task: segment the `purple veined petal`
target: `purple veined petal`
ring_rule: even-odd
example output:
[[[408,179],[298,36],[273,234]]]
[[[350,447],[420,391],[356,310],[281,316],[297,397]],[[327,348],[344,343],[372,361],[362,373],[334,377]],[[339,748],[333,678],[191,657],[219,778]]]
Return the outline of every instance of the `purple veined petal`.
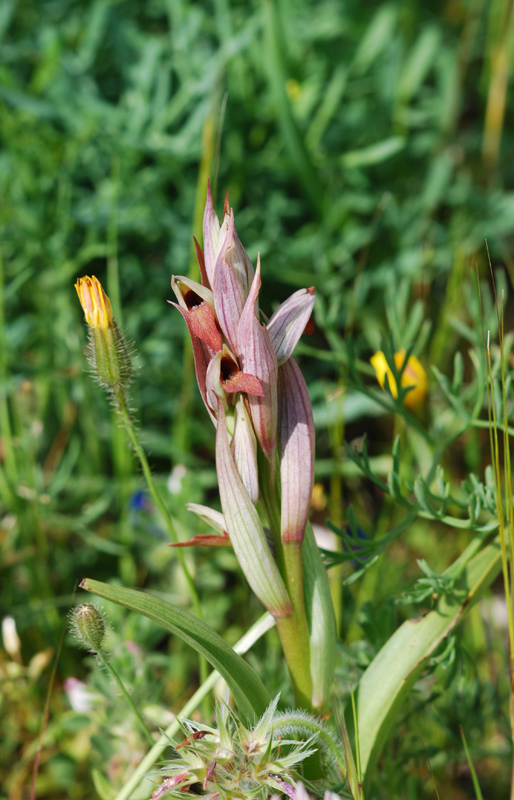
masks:
[[[227,251],[226,259],[236,273],[243,288],[245,299],[248,296],[254,276],[254,268],[240,240],[236,229],[234,228],[233,238]]]
[[[216,261],[220,227],[220,223],[213,206],[213,200],[210,185],[210,180],[208,180],[206,202],[203,220],[203,238],[205,271],[211,286],[213,285],[214,270]]]
[[[250,416],[245,404],[244,397],[240,395],[235,407],[235,417],[234,432],[231,443],[231,448],[238,472],[251,500],[254,504],[258,501],[259,492],[257,458],[257,443]]]
[[[223,246],[219,251],[215,267],[214,278],[212,284],[215,309],[219,323],[225,337],[234,353],[238,354],[238,325],[245,303],[247,294],[244,289],[238,273],[234,268],[232,262],[232,246],[234,235],[234,218],[231,213],[229,220],[229,226],[228,233]]]
[[[225,413],[221,402],[218,408],[218,417],[216,439],[216,467],[222,508],[227,530],[240,565],[253,591],[270,613],[275,617],[289,616],[293,613],[288,593],[270,551],[258,513],[239,475],[230,446],[225,420]]]
[[[260,258],[258,257],[254,280],[239,322],[238,335],[239,358],[243,371],[256,376],[260,382],[264,393],[262,397],[250,396],[249,403],[253,425],[258,439],[265,454],[269,457],[273,454],[276,448],[277,424],[277,358],[267,328],[259,322],[255,314],[255,310],[261,283],[260,272]]]
[[[213,206],[213,200],[210,185],[210,181],[208,181],[206,204],[204,212],[203,223],[204,265],[209,284],[213,287],[213,282],[216,263],[220,249],[224,248],[224,243],[228,232],[229,220],[230,215],[225,212],[221,225]]]
[[[278,441],[280,461],[281,493],[281,538],[283,542],[292,541],[302,542],[310,510],[314,468],[314,448],[315,436],[311,403],[303,376],[294,358],[291,358],[278,369]]]
[[[298,290],[279,306],[270,319],[267,326],[277,357],[279,367],[291,357],[296,346],[309,321],[315,301],[314,292],[314,287]]]

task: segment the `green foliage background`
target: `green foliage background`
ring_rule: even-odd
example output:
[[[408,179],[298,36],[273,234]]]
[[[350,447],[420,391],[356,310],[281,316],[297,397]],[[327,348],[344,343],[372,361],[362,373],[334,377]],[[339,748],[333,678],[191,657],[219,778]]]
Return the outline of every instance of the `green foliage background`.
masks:
[[[395,348],[413,346],[425,364],[446,372],[476,321],[469,278],[476,266],[486,274],[485,238],[494,264],[511,273],[514,208],[510,90],[514,22],[507,0],[402,1],[359,3],[354,0],[200,0],[4,0],[0,5],[0,206],[2,267],[0,274],[0,515],[1,613],[14,615],[22,642],[22,665],[2,653],[0,778],[8,798],[26,797],[51,667],[75,585],[85,575],[158,590],[166,597],[187,606],[187,593],[131,455],[104,398],[84,370],[84,325],[72,284],[82,273],[99,276],[130,339],[136,343],[139,370],[133,393],[134,413],[163,488],[174,466],[185,465],[167,498],[185,539],[201,528],[183,509],[185,501],[217,502],[213,457],[214,435],[195,387],[183,321],[167,304],[171,274],[196,274],[191,241],[199,232],[207,175],[213,179],[219,209],[228,186],[240,237],[254,260],[259,250],[263,266],[263,307],[269,311],[298,287],[316,285],[316,333],[299,348],[318,422],[317,478],[324,486],[327,506],[317,514],[342,525],[351,499],[368,533],[390,525],[392,513],[343,458],[342,442],[371,432],[374,456],[387,465],[394,420],[373,401],[350,389],[336,367],[339,343],[350,335],[363,364],[389,331]],[[450,687],[427,680],[407,714],[409,735],[397,738],[386,755],[377,796],[429,797],[432,789],[420,732],[445,797],[473,797],[457,727],[463,724],[489,798],[506,796],[506,688],[493,679],[503,668],[503,630],[482,625],[478,612],[469,623],[456,676]],[[91,766],[120,784],[142,745],[126,711],[112,697],[107,676],[94,668],[91,680],[102,700],[95,720],[71,711],[62,686],[68,676],[84,677],[93,667],[66,642],[59,661],[36,796],[83,798],[92,794]],[[354,678],[407,612],[387,600],[418,574],[415,558],[430,556],[440,570],[466,545],[465,535],[419,522],[380,564],[380,580],[365,577],[363,588],[347,596],[342,625]],[[197,682],[195,657],[147,621],[131,619],[113,607],[112,654],[157,727],[166,725],[166,708],[178,710]],[[237,565],[229,550],[190,555],[209,623],[233,643],[260,611],[238,579]],[[487,464],[487,440],[473,431],[445,463],[453,482]],[[253,658],[267,672],[270,692],[283,688],[285,672],[272,635]],[[418,454],[411,452],[404,467],[416,474]]]

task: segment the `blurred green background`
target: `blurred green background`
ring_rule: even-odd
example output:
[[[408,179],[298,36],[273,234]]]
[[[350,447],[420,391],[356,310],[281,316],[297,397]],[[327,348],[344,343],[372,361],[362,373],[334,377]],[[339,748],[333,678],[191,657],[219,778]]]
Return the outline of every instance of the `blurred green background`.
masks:
[[[343,523],[351,499],[372,531],[382,502],[343,460],[342,442],[373,432],[375,456],[388,452],[394,421],[378,405],[347,387],[332,350],[347,336],[364,361],[380,346],[383,333],[391,332],[396,348],[411,346],[426,365],[446,370],[472,323],[466,303],[475,267],[486,275],[488,246],[492,262],[511,274],[514,219],[513,113],[509,83],[514,55],[514,18],[509,0],[396,0],[364,3],[353,0],[2,0],[0,7],[0,514],[1,616],[13,615],[22,646],[15,656],[0,650],[0,784],[9,799],[27,798],[51,669],[77,582],[85,576],[153,589],[187,607],[187,592],[122,431],[115,426],[108,402],[86,371],[84,323],[73,285],[81,274],[98,275],[137,354],[133,406],[144,443],[183,539],[202,529],[184,510],[185,501],[217,503],[213,429],[197,393],[182,317],[168,306],[171,274],[196,274],[191,235],[200,236],[207,177],[211,176],[219,210],[228,186],[239,235],[253,260],[260,251],[263,268],[263,308],[269,312],[298,287],[316,285],[316,332],[298,347],[318,423],[317,474],[321,494],[316,519]],[[93,797],[92,767],[119,786],[144,751],[129,714],[110,692],[108,678],[76,650],[67,635],[58,663],[37,785],[37,797]],[[506,694],[490,680],[504,656],[502,627],[489,642],[478,617],[470,626],[472,655],[462,656],[460,673],[419,725],[444,797],[474,797],[457,728],[463,723],[490,799],[506,796]],[[148,622],[111,609],[113,657],[158,729],[193,691],[198,681],[196,658]],[[348,597],[343,634],[369,643],[353,654],[355,676],[404,613],[387,599],[416,574],[415,557],[430,552],[441,568],[462,549],[463,539],[419,525],[386,561],[379,584]],[[231,551],[188,553],[208,621],[233,643],[260,612],[241,580]],[[423,798],[434,794],[421,740],[412,735],[392,745],[376,796]],[[487,462],[487,440],[470,437],[447,466],[456,480]],[[64,680],[87,677],[97,693],[96,717],[70,708]],[[272,633],[254,656],[275,691],[286,677]],[[382,627],[374,633],[354,616],[366,600],[385,605]],[[423,697],[408,712],[415,721],[424,704]]]

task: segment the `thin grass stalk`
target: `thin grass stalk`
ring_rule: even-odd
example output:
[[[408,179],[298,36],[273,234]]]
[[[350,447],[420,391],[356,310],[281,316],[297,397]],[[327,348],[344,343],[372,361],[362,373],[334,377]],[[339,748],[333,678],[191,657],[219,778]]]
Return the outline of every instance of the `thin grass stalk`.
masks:
[[[471,756],[464,733],[462,726],[459,726],[460,731],[471,775],[474,789],[476,797],[476,800],[483,800],[483,796],[474,765]]]
[[[0,487],[7,500],[7,494],[11,502],[16,496],[14,491],[20,481],[16,459],[14,452],[12,431],[7,394],[7,353],[5,331],[5,283],[3,259],[0,251],[0,428],[2,432],[2,450],[5,469],[0,469],[2,480]]]
[[[178,410],[172,429],[172,451],[186,453],[189,449],[189,426],[188,422],[193,398],[195,379],[193,353],[190,339],[187,335],[184,340],[184,346],[182,360],[182,386]],[[193,218],[193,233],[199,241],[201,237],[203,209],[207,183],[211,170],[214,152],[215,128],[214,103],[205,120],[202,138],[202,154],[198,172],[194,213]],[[191,279],[199,280],[199,269],[193,240],[191,244],[188,274]]]
[[[506,102],[514,37],[514,14],[511,0],[499,0],[501,7],[498,13],[498,0],[491,4],[490,16],[498,15],[496,30],[491,37],[497,36],[497,40],[492,43],[490,57],[491,71],[485,118],[482,153],[484,165],[489,173],[493,171],[497,164],[499,155],[506,108]]]
[[[492,414],[491,439],[491,449],[494,466],[496,490],[496,503],[499,528],[503,578],[508,616],[509,648],[510,721],[511,727],[511,738],[514,744],[514,674],[513,670],[514,660],[514,621],[512,603],[511,578],[509,566],[509,555],[507,547],[500,466],[499,441],[496,414],[494,386],[489,341],[487,345],[487,358],[490,389],[490,395],[488,392],[488,408],[489,418]],[[499,329],[501,360],[501,372],[502,394],[505,399],[505,366],[504,362],[502,325]],[[511,491],[511,480],[510,457],[504,452],[504,464],[506,488],[507,493]],[[513,761],[510,798],[514,800],[514,761]],[[504,451],[508,451],[509,447],[508,434],[503,434]],[[510,519],[510,545],[512,548],[512,519]],[[507,503],[508,523],[511,513],[508,509],[512,501]],[[506,415],[504,398],[504,405],[503,414]]]
[[[133,422],[127,407],[124,395],[121,391],[117,397],[119,408],[119,414],[127,434],[139,460],[151,495],[173,542],[179,542],[171,516],[156,486],[145,452],[141,445]],[[202,619],[201,607],[195,584],[187,566],[182,550],[177,548],[179,560],[190,591],[194,609],[197,616]]]
[[[355,735],[356,765],[356,767],[360,800],[364,800],[364,795],[362,787],[362,771],[361,762],[360,743],[359,734],[358,719],[354,693],[352,685],[350,689],[353,719],[354,721]]]

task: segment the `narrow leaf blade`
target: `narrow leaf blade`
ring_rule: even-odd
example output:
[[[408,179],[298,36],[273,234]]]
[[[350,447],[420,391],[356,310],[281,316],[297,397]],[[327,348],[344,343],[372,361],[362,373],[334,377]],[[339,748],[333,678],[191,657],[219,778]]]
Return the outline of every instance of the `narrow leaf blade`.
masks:
[[[415,620],[407,620],[393,635],[375,657],[362,676],[358,691],[358,723],[361,746],[362,773],[365,777],[373,768],[400,709],[402,702],[426,665],[427,661],[439,644],[454,628],[499,573],[501,568],[501,557],[499,543],[497,539],[487,547],[471,560],[455,588],[461,592],[447,597],[443,596],[435,609],[422,618]]]
[[[152,619],[169,632],[179,637],[207,659],[225,680],[231,691],[242,717],[247,721],[252,722],[263,714],[270,702],[270,696],[254,669],[237,654],[218,634],[202,621],[185,611],[151,595],[131,589],[114,586],[86,578],[81,582],[81,588],[107,600],[109,600]]]

